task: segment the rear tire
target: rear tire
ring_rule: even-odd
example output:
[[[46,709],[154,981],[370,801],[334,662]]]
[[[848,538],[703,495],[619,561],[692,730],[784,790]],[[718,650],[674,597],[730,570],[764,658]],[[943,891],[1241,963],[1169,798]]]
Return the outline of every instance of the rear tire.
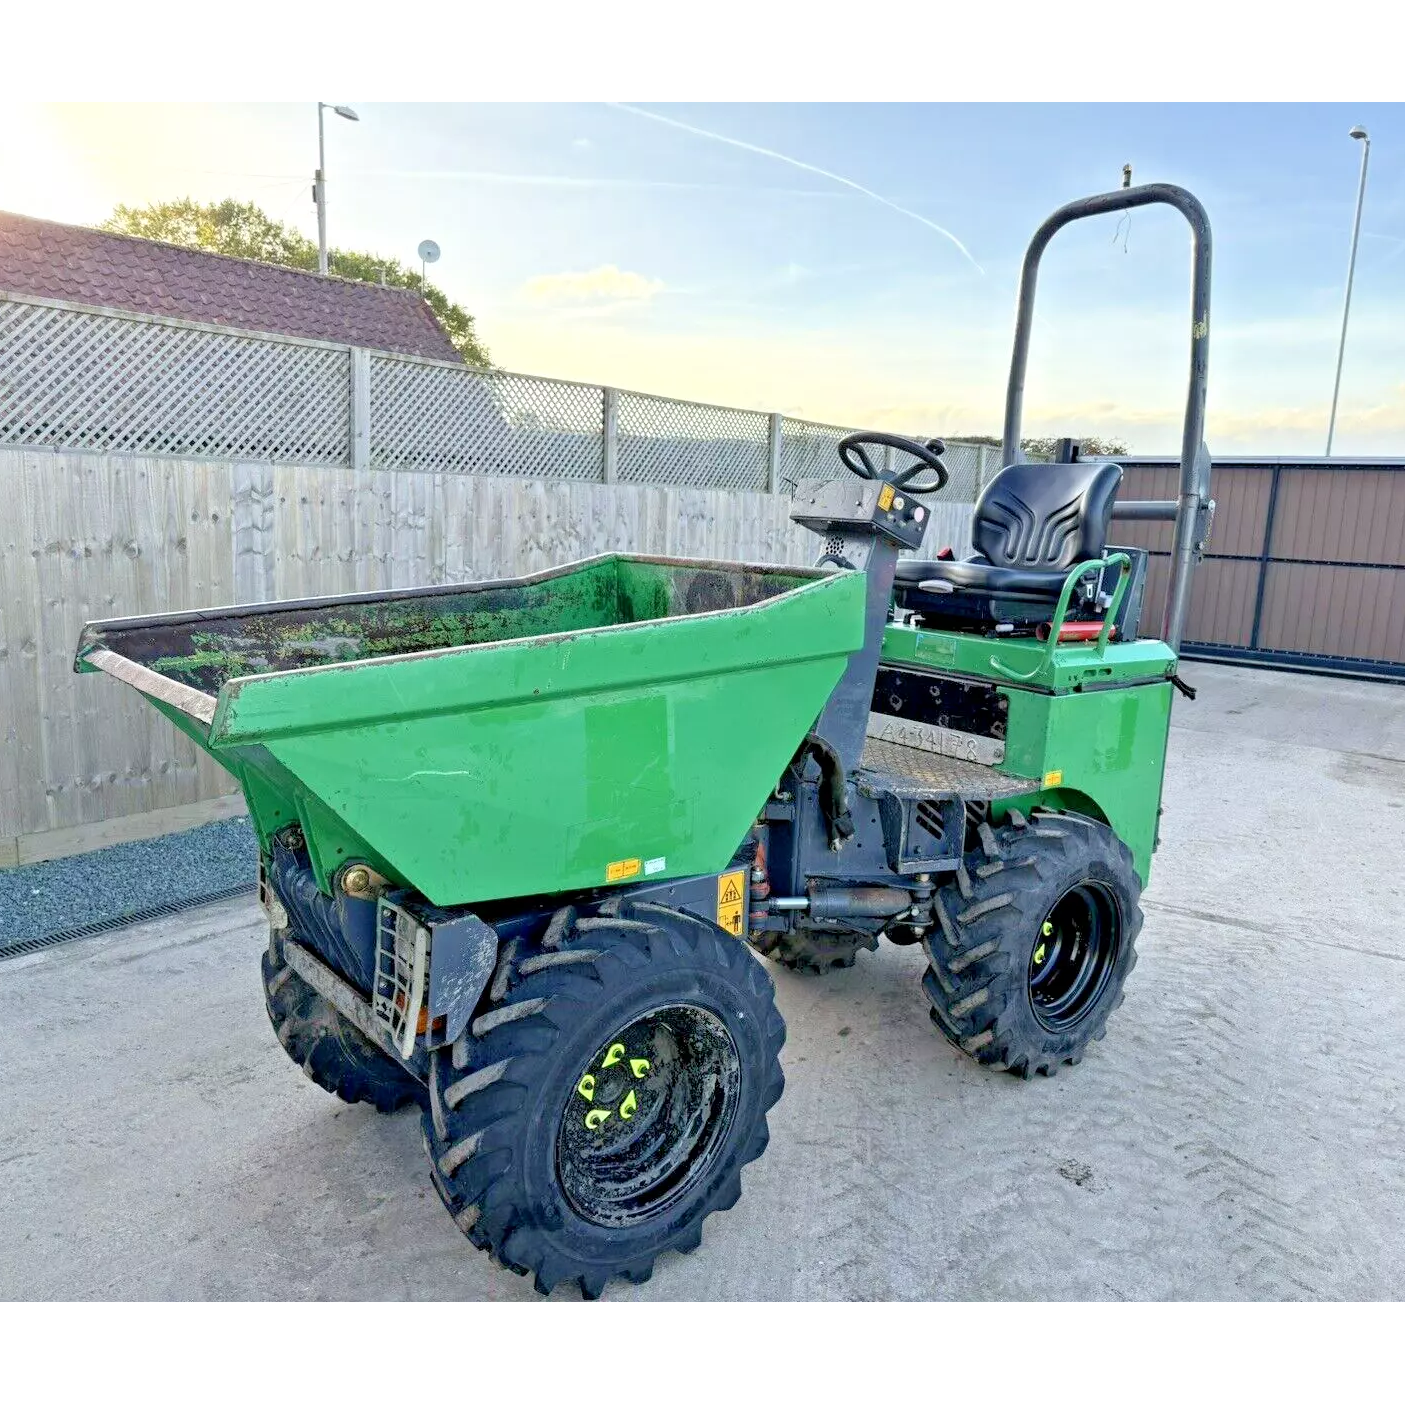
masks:
[[[1104,1036],[1108,1015],[1122,1003],[1124,982],[1136,962],[1135,939],[1141,927],[1140,885],[1130,852],[1108,826],[1079,815],[1041,811],[1027,817],[1013,813],[1001,827],[979,825],[980,847],[967,856],[955,882],[937,893],[939,925],[923,939],[930,966],[922,982],[942,1036],[982,1064],[1024,1077],[1055,1074],[1062,1063],[1079,1063],[1088,1044]]]
[[[425,1089],[407,1070],[377,1049],[284,961],[281,940],[273,938],[262,960],[266,1009],[280,1044],[291,1058],[314,1083],[348,1103],[369,1102],[381,1113],[390,1113],[410,1102],[423,1102]]]
[[[587,1298],[598,1297],[612,1276],[645,1282],[660,1252],[697,1249],[706,1215],[736,1204],[742,1167],[760,1156],[768,1141],[766,1115],[784,1090],[778,1056],[785,1033],[770,979],[741,943],[702,919],[652,904],[623,901],[617,914],[574,921],[570,908],[558,913],[541,942],[507,942],[487,996],[470,1027],[463,1068],[456,1068],[447,1048],[431,1054],[430,1104],[422,1123],[433,1183],[463,1234],[516,1272],[533,1275],[539,1292],[573,1281]]]

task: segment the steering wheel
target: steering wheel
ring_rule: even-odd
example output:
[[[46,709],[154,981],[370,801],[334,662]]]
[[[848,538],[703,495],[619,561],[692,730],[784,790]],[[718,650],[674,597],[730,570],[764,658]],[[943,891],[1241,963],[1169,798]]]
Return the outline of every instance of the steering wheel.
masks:
[[[912,495],[929,495],[945,487],[950,476],[939,456],[945,452],[945,443],[939,439],[930,440],[926,444],[898,435],[873,431],[852,434],[841,440],[837,447],[842,461],[847,469],[862,479],[888,482]],[[912,456],[917,462],[890,477],[876,470],[863,445],[898,449]],[[928,470],[935,474],[935,481],[916,482],[918,475]]]

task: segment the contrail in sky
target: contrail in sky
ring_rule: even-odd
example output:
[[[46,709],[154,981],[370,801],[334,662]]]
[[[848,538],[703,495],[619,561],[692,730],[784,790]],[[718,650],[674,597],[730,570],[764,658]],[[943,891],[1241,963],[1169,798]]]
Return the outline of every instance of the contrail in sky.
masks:
[[[984,270],[959,238],[949,230],[929,219],[844,176],[773,150],[691,125],[629,104],[616,102],[608,105],[658,123],[695,135],[780,161],[795,168],[821,176],[845,186],[927,227],[948,239],[983,276]]]

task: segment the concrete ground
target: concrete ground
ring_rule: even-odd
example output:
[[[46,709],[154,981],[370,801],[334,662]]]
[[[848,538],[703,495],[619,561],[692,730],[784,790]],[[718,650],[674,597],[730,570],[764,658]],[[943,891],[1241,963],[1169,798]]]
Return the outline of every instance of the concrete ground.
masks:
[[[1027,1084],[979,1069],[936,1037],[918,986],[920,955],[887,945],[850,972],[813,980],[774,970],[788,1030],[786,1095],[773,1113],[770,1151],[746,1173],[740,1205],[711,1219],[698,1254],[666,1257],[648,1286],[612,1285],[614,1298],[743,1299],[1395,1298],[1405,1280],[1405,895],[1398,854],[1405,804],[1405,688],[1188,665],[1201,700],[1176,706],[1162,847],[1147,898],[1140,962],[1107,1037],[1076,1070]],[[0,1296],[7,1298],[533,1298],[529,1283],[497,1268],[462,1240],[428,1186],[415,1113],[382,1118],[323,1095],[281,1054],[263,1015],[257,960],[266,935],[252,902],[238,902],[0,964]]]

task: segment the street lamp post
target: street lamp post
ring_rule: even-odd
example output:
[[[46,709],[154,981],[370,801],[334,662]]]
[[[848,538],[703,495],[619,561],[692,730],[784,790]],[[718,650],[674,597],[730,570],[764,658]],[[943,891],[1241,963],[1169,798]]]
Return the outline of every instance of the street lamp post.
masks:
[[[1368,133],[1362,126],[1354,126],[1349,133],[1350,137],[1362,142],[1362,155],[1345,293],[1338,353],[1326,446],[1326,456],[1331,457],[1349,314],[1366,184],[1370,145]]]
[[[340,105],[329,105],[318,101],[318,117],[319,165],[315,173],[314,200],[318,215],[319,274],[328,274],[325,187],[325,144],[323,110],[330,106],[334,113],[350,121],[360,121],[357,114],[351,107]]]

